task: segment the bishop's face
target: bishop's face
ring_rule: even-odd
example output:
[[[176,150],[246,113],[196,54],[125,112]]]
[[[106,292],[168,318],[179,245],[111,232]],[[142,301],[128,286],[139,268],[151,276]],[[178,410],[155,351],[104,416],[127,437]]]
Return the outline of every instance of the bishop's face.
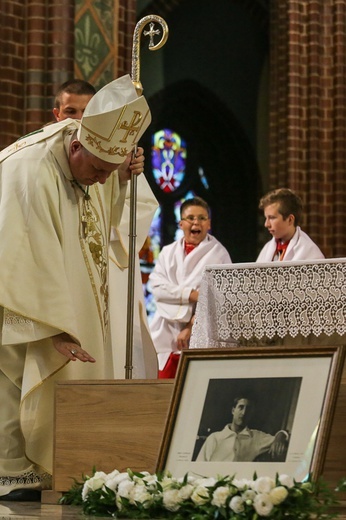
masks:
[[[70,146],[70,150],[69,161],[70,169],[74,179],[82,185],[88,186],[97,183],[104,184],[113,171],[117,170],[120,164],[115,164],[104,161],[88,152],[81,144],[78,140],[74,140]]]
[[[183,232],[185,241],[190,244],[198,245],[205,239],[207,234],[210,229],[211,222],[208,213],[206,209],[200,206],[189,206],[184,209],[179,225]]]

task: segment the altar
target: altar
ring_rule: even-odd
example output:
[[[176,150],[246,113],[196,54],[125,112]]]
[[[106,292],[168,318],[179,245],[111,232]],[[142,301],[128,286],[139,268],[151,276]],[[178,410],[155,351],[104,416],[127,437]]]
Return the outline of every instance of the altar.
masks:
[[[264,346],[292,345],[297,349],[301,345],[328,345],[333,346],[346,344],[346,258],[310,262],[288,263],[212,265],[205,267],[190,347],[195,349]],[[116,468],[124,471],[128,466],[137,471],[145,469],[150,472],[155,471],[174,386],[174,380],[121,380],[115,381],[70,381],[57,383],[55,409],[54,475],[53,488],[55,492],[66,492],[71,484],[71,478],[79,479],[82,473],[88,474],[93,466],[107,472]],[[325,480],[333,485],[346,475],[346,370],[344,365],[324,466],[323,475]],[[78,437],[78,444],[70,441]],[[341,497],[345,507],[346,497]]]
[[[318,347],[324,345],[346,345],[346,258],[314,261],[234,264],[226,265],[210,265],[205,268],[202,280],[190,344],[190,348],[196,349],[285,345],[299,347],[307,344]],[[324,467],[323,478],[334,485],[346,474],[346,368],[344,365]]]
[[[205,268],[200,289],[190,348],[219,348],[238,345],[299,344],[342,344],[346,339],[346,258],[325,260],[292,262],[279,262],[264,264],[253,263],[222,265],[210,265]]]

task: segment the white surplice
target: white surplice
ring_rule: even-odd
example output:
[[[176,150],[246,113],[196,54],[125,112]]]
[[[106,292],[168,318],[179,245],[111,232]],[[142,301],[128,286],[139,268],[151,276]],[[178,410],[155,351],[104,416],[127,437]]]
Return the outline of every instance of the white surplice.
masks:
[[[318,259],[323,259],[324,255],[318,247],[304,231],[298,226],[294,235],[290,241],[283,259],[283,261],[288,261]],[[265,244],[258,257],[256,262],[271,262],[274,256],[276,249],[276,241],[274,237]]]
[[[163,369],[171,353],[178,352],[177,345],[177,336],[184,326],[191,318],[195,308],[195,304],[189,302],[189,295],[193,289],[198,290],[201,282],[204,267],[209,264],[231,264],[231,259],[225,247],[214,237],[208,234],[204,240],[191,252],[187,256],[184,250],[184,238],[180,239],[164,247],[160,253],[154,269],[150,276],[150,283],[157,307],[153,318],[150,324],[150,328],[156,351],[158,355],[159,369]]]

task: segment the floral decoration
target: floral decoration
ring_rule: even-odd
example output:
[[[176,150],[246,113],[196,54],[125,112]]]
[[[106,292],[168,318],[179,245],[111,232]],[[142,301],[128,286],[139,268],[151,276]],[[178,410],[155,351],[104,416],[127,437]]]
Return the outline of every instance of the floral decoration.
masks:
[[[189,519],[194,520],[254,520],[265,518],[280,520],[302,520],[313,519],[330,520],[338,515],[330,511],[337,503],[334,492],[322,481],[314,482],[309,478],[304,482],[297,482],[289,475],[277,475],[275,479],[268,477],[258,477],[254,475],[253,479],[239,479],[234,476],[207,478],[187,473],[183,478],[175,478],[168,473],[158,474],[151,474],[147,472],[134,472],[129,469],[125,472],[114,471],[108,474],[95,470],[92,477],[84,476],[82,482],[75,482],[71,489],[61,498],[60,503],[81,505],[84,514],[89,515],[116,518],[149,519],[167,518],[173,520]],[[346,477],[335,490],[346,491]]]

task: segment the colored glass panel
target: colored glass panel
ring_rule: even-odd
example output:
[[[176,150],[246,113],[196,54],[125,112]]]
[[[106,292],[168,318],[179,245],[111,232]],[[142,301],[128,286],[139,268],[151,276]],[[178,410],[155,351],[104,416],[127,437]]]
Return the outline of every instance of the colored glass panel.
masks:
[[[180,185],[185,175],[186,157],[186,145],[184,140],[175,132],[169,129],[164,129],[154,133],[152,140],[152,170],[156,182],[164,192],[169,193],[175,191]]]

